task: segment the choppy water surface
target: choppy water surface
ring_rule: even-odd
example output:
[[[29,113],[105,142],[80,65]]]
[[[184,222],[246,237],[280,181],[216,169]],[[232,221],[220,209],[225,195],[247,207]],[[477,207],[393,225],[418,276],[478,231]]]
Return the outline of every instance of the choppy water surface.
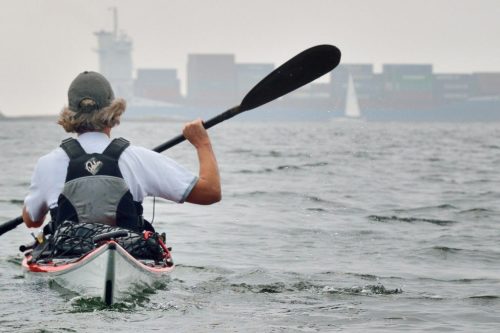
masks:
[[[29,231],[22,226],[0,237],[0,332],[74,332],[117,331],[238,332],[427,331],[498,332],[500,325],[500,124],[392,124],[362,123],[253,124],[234,122],[219,125],[211,131],[222,174],[224,197],[220,204],[207,207],[156,201],[155,223],[157,229],[167,231],[177,267],[170,280],[142,291],[127,301],[108,309],[99,302],[66,292],[48,282],[28,282],[22,277],[18,246],[30,240]],[[0,122],[0,141],[2,145],[0,211],[2,222],[18,216],[36,158],[54,147],[66,135],[51,122]],[[152,147],[178,134],[181,123],[132,122],[121,125],[113,135],[127,137],[136,144]],[[165,153],[197,172],[196,156],[189,144],[184,143]],[[152,200],[146,202],[147,218],[152,216]]]

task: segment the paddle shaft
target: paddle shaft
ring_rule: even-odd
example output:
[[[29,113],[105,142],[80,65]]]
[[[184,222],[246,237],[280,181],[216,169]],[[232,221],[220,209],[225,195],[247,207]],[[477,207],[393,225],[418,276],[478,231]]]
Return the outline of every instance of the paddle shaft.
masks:
[[[217,124],[233,117],[243,111],[240,111],[240,106],[236,106],[214,117],[203,123],[204,127],[208,129]],[[160,153],[186,140],[186,138],[182,135],[178,135],[170,140],[154,148],[153,150]],[[22,217],[18,217],[1,225],[0,226],[0,236],[5,233],[15,228],[19,225],[23,223]]]
[[[240,106],[236,106],[214,117],[203,123],[205,129],[208,129],[228,119],[229,119],[242,112],[244,112],[240,110]],[[186,140],[186,138],[181,134],[162,144],[154,148],[153,150],[159,153],[164,151]],[[17,218],[0,225],[0,235],[1,235],[15,228],[19,225],[23,223],[22,216]]]
[[[219,123],[231,118],[240,113],[240,106],[236,106],[212,118],[204,123],[204,127],[207,129]],[[162,152],[186,140],[183,135],[178,135],[170,140],[152,149],[157,152]],[[20,216],[1,225],[0,226],[0,236],[5,233],[15,228],[19,225],[23,223],[23,218]]]
[[[241,110],[241,106],[236,106],[212,118],[207,121],[203,122],[204,129],[208,129],[226,120],[231,118],[240,113],[244,111]],[[160,153],[186,140],[186,138],[181,134],[162,144],[154,148],[153,151]]]
[[[23,223],[23,218],[20,216],[16,218],[4,223],[1,225],[0,226],[0,235],[1,235],[15,228],[19,225]]]

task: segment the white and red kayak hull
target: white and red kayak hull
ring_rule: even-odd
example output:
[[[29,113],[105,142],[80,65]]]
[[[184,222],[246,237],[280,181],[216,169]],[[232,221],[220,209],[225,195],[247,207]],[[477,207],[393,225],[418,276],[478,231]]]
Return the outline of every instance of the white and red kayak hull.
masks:
[[[143,262],[134,258],[115,241],[109,241],[80,258],[70,259],[63,261],[58,261],[30,263],[30,255],[24,259],[22,265],[27,277],[42,277],[52,279],[60,285],[83,296],[96,297],[101,297],[104,302],[109,305],[127,298],[136,287],[150,285],[156,281],[164,280],[174,268],[174,266],[158,265]]]

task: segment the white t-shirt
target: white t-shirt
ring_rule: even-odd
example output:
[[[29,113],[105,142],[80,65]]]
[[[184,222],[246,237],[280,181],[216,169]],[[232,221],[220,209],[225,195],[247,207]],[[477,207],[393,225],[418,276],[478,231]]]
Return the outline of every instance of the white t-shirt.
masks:
[[[146,148],[131,145],[123,151],[118,162],[120,170],[125,181],[128,185],[134,201],[142,202],[145,196],[156,196],[179,203],[184,202],[199,178],[171,159]],[[59,147],[38,160],[32,177],[28,195],[24,202],[27,210],[33,221],[39,220],[52,208],[56,207],[58,198],[63,189],[67,173],[69,158],[63,149]],[[106,134],[98,132],[89,132],[80,135],[77,139],[84,150],[88,153],[102,153],[112,140]]]

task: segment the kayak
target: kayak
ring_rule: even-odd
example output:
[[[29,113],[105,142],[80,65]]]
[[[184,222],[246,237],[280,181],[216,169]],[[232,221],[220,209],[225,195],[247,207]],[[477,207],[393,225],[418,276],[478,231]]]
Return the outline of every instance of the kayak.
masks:
[[[26,251],[22,264],[24,275],[28,278],[44,278],[52,280],[62,287],[86,297],[99,297],[108,305],[124,300],[132,295],[138,288],[150,286],[159,281],[164,281],[174,269],[169,249],[161,242],[163,256],[159,259],[143,258],[134,257],[124,246],[119,239],[121,233],[128,235],[129,233],[122,231],[97,236],[91,240],[96,244],[91,249],[82,254],[74,253],[60,256],[40,257],[33,251]],[[152,233],[144,232],[145,238],[152,237]]]

